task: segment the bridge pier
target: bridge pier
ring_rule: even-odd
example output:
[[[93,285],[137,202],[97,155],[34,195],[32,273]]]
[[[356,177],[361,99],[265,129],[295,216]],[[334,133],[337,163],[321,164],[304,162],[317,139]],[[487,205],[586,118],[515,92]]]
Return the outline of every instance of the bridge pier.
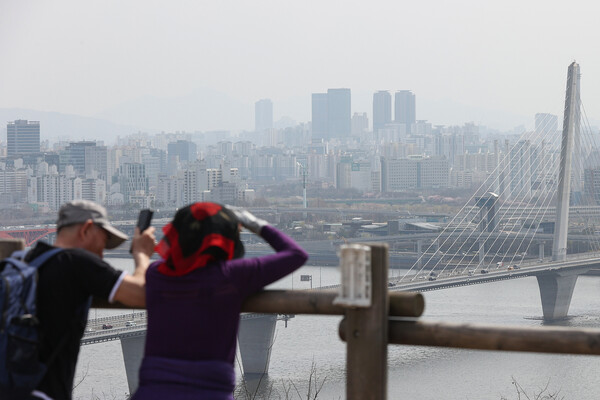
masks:
[[[276,325],[277,315],[273,314],[263,314],[241,319],[238,335],[238,345],[240,349],[244,374],[249,376],[249,383],[255,378],[268,373],[269,363]],[[146,330],[118,336],[120,340],[128,385],[130,395],[136,392],[139,382],[139,370],[144,354]]]
[[[536,276],[540,291],[544,320],[553,320],[566,318],[568,313],[569,308],[573,292],[578,276],[576,273],[565,273],[561,274],[555,273],[547,273]]]
[[[146,330],[138,332],[134,335],[121,335],[120,339],[127,380],[130,394],[133,395],[137,389],[139,381],[139,370],[144,353],[146,337]]]
[[[241,320],[238,335],[238,341],[244,374],[249,376],[256,375],[268,374],[269,363],[277,319],[277,315],[273,314],[264,314]]]
[[[417,266],[420,270],[422,268],[423,260],[423,256],[422,258],[423,253],[422,249],[423,241],[422,239],[418,239],[417,242]]]
[[[435,239],[432,244],[433,245],[434,255],[438,255],[440,249],[439,240],[440,239]]]

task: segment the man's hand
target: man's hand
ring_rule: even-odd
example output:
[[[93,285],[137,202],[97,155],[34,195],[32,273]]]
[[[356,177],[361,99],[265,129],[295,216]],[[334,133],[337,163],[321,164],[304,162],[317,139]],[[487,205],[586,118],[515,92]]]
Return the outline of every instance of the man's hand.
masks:
[[[119,302],[126,305],[136,307],[145,307],[145,275],[150,262],[150,257],[153,253],[155,244],[154,227],[149,227],[142,234],[137,226],[134,231],[134,236],[132,240],[131,252],[133,256],[135,264],[135,270],[133,275],[126,275],[123,280],[116,293],[114,299]]]
[[[134,230],[134,237],[133,235],[131,250],[132,248],[132,254],[141,253],[145,254],[149,258],[154,252],[155,241],[156,239],[154,233],[156,228],[152,227],[147,228],[144,232],[140,232],[139,228],[137,226]]]

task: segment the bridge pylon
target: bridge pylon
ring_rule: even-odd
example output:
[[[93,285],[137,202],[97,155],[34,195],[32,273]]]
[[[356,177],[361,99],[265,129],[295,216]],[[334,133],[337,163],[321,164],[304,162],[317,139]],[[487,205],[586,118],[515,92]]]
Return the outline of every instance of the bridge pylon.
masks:
[[[580,84],[580,72],[579,65],[574,62],[568,68],[567,83],[562,136],[560,165],[559,170],[556,215],[552,256],[554,261],[564,261],[566,258],[569,211],[571,188],[571,176],[574,144],[576,131],[578,132],[580,112],[579,92]]]
[[[573,156],[575,137],[579,132],[580,104],[580,72],[579,65],[573,61],[568,70],[564,115],[558,183],[557,202],[552,255],[553,261],[565,261],[567,254],[567,237],[569,221],[569,210],[571,195],[571,176]],[[544,319],[550,320],[566,318],[578,275],[574,273],[559,274],[550,272],[538,275],[537,278],[541,296]]]

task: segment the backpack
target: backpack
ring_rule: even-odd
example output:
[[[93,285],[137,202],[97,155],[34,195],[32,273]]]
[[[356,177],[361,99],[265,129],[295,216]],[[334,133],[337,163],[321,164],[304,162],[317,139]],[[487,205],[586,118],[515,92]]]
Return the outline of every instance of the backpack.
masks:
[[[23,259],[25,251],[14,252],[10,257],[0,261],[0,309],[2,313],[0,320],[0,398],[5,399],[24,397],[28,396],[40,383],[46,372],[48,366],[39,361],[40,335],[40,323],[36,315],[36,308],[38,269],[42,264],[64,249],[55,248],[45,252],[36,258],[27,263]],[[49,360],[48,364],[52,361],[58,350],[57,348]]]

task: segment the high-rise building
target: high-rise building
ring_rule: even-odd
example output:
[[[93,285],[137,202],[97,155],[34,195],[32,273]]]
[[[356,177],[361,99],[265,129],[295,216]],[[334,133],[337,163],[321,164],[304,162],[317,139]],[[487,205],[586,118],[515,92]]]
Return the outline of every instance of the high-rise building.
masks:
[[[90,169],[95,162],[90,163],[86,162],[86,154],[89,156],[90,160],[100,161],[103,152],[105,159],[102,173],[106,175],[106,148],[102,145],[103,151],[99,149],[97,153],[95,149],[90,149],[93,147],[97,147],[96,142],[92,141],[82,141],[80,142],[70,142],[61,155],[60,165],[63,169],[68,165],[72,165],[76,173],[82,175],[86,173],[86,164]],[[97,158],[99,154],[100,158]]]
[[[351,93],[350,89],[328,89],[327,93],[312,93],[312,139],[318,139],[345,138],[350,136],[351,132]]]
[[[327,139],[329,138],[328,133],[328,97],[327,93],[312,93],[312,138]]]
[[[148,153],[142,155],[142,162],[145,166],[146,175],[149,180],[149,187],[156,187],[158,183],[158,176],[166,171],[167,163],[167,158],[166,151],[154,148],[150,148]]]
[[[107,160],[108,162],[107,147],[105,146],[99,146],[90,146],[85,148],[85,174],[87,178],[97,178],[106,181],[107,179]]]
[[[168,144],[168,151],[167,149],[169,159],[175,156],[179,158],[179,162],[184,162],[195,161],[197,158],[197,148],[196,144],[190,141],[184,140],[177,140],[176,142],[172,142]]]
[[[407,90],[402,90],[395,93],[395,122],[397,123],[406,124],[408,134],[411,133],[411,128],[414,123],[416,123],[416,106],[415,95],[411,91]]]
[[[443,188],[448,187],[450,174],[450,165],[447,159],[443,157],[427,157],[415,156],[413,157],[388,159],[387,157],[381,157],[381,183],[383,192],[395,192],[413,189]]]
[[[172,142],[168,144],[168,174],[174,174],[180,168],[182,164],[195,161],[197,158],[197,148],[196,144],[190,141],[186,140],[177,140],[176,142]]]
[[[535,113],[535,132],[538,133],[548,134],[549,133],[556,133],[558,129],[558,118],[556,115],[545,113]]]
[[[23,202],[27,200],[28,187],[27,183],[28,179],[26,168],[0,168],[0,203],[7,203],[11,204],[19,202]]]
[[[233,143],[230,141],[221,141],[217,143],[217,154],[230,158],[232,156],[233,152]]]
[[[369,123],[367,113],[354,113],[352,117],[351,124],[351,132],[352,136],[356,136],[361,137],[368,131]]]
[[[384,128],[387,123],[388,125],[391,121],[391,110],[392,106],[391,99],[391,94],[387,91],[379,91],[373,94],[373,132],[376,133],[380,129]]]
[[[15,120],[15,121],[7,123],[7,156],[40,152],[40,121]]]
[[[273,128],[273,102],[269,99],[261,99],[255,103],[255,131],[259,132],[264,130]]]
[[[145,170],[145,165],[140,163],[125,163],[120,166],[118,181],[120,185],[120,190],[124,197],[125,202],[130,202],[132,196],[141,193],[147,194],[149,188],[148,184],[149,182]]]
[[[350,136],[351,132],[351,89],[328,89],[327,95],[328,111],[328,130],[329,138],[345,138]]]

